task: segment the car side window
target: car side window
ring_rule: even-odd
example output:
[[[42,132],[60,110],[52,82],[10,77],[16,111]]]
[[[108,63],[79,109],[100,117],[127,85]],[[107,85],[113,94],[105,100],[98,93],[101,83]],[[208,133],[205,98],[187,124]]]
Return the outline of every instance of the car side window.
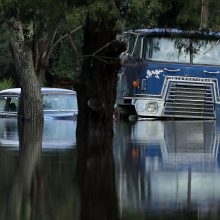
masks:
[[[1,113],[3,111],[5,111],[6,107],[6,103],[7,97],[0,97],[0,109]]]
[[[11,102],[13,103],[10,103],[9,107],[9,111],[14,112],[16,112],[17,111],[17,107],[15,103]]]
[[[6,112],[10,111],[11,112],[17,112],[18,110],[18,97],[0,97],[0,111]]]
[[[9,100],[10,100],[9,104],[8,111],[13,112],[17,112],[18,110],[18,97],[10,97]]]

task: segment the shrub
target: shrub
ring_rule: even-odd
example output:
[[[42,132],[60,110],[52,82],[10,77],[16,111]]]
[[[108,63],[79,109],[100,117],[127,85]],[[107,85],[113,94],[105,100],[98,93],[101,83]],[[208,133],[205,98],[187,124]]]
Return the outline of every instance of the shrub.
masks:
[[[14,83],[12,79],[10,78],[8,79],[4,79],[1,81],[0,82],[0,91],[5,89],[12,88],[14,85]]]

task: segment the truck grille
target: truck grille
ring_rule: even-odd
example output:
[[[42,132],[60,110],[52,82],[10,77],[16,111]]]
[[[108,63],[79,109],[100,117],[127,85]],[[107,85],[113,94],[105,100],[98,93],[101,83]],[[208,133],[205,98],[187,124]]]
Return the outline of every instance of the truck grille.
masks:
[[[200,83],[200,84],[185,83],[175,82],[171,82],[168,91],[166,99],[165,104],[164,116],[174,117],[189,118],[198,118],[211,119],[215,118],[215,114],[213,92],[213,88],[211,84],[204,84]]]

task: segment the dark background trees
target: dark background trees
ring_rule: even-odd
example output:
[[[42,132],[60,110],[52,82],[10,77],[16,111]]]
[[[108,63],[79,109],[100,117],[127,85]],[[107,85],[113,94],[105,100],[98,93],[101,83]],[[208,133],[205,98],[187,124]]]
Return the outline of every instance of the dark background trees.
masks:
[[[35,69],[38,75],[44,79],[44,85],[52,85],[62,79],[69,81],[68,87],[71,87],[71,80],[76,79],[78,69],[78,65],[76,64],[77,56],[73,50],[68,36],[64,38],[61,37],[77,27],[84,24],[87,12],[93,7],[97,7],[99,1],[95,0],[91,1],[76,1],[74,4],[69,1],[64,1],[36,0],[31,2],[27,1],[13,1],[5,0],[1,2],[1,24],[9,18],[11,14],[15,15],[15,8],[23,8],[20,13],[24,19],[26,24],[35,23],[39,29],[34,30],[35,51],[33,55],[35,64]],[[179,0],[121,0],[119,9],[121,13],[121,19],[124,25],[122,30],[139,28],[154,27],[174,27],[188,29],[196,29],[200,28],[202,3],[204,0],[187,1]],[[15,70],[9,49],[7,29],[5,25],[0,27],[0,68],[2,77],[14,76]],[[220,8],[220,3],[213,0],[208,0],[208,6],[209,10],[208,27],[213,30],[218,30],[220,25],[220,20],[218,15]],[[71,35],[74,41],[78,55],[80,55],[83,42],[83,37],[82,30],[80,30]],[[49,45],[53,47],[51,43],[43,43],[49,37],[57,24],[60,24],[55,33],[57,33],[53,42],[61,38],[55,45],[57,46],[49,52],[47,48]],[[41,60],[40,54],[47,54]],[[88,3],[91,6],[87,7]]]
[[[209,9],[207,27],[212,30],[219,30],[220,20],[218,16],[220,3],[213,0],[197,0],[193,1],[185,0],[117,0],[109,2],[105,0],[88,0],[71,2],[71,1],[36,0],[32,1],[24,0],[2,0],[0,3],[1,10],[0,19],[1,23],[0,36],[0,69],[2,72],[2,76],[14,76],[17,72],[15,79],[17,86],[21,87],[28,106],[33,104],[33,111],[36,111],[36,106],[41,106],[41,98],[33,99],[33,96],[40,97],[39,87],[43,85],[53,86],[55,82],[63,80],[69,81],[69,84],[62,84],[61,86],[75,87],[76,90],[86,85],[85,91],[93,93],[105,94],[106,88],[109,88],[108,93],[114,99],[115,83],[113,87],[113,81],[111,74],[105,75],[109,70],[115,72],[117,68],[113,67],[120,49],[117,44],[111,45],[101,50],[99,54],[93,54],[105,45],[115,39],[116,34],[128,29],[151,27],[174,27],[186,29],[199,29],[201,25],[201,17],[202,5]],[[108,97],[103,97],[97,101],[107,106],[112,114],[112,109],[113,101],[107,101]],[[110,59],[106,61],[106,54],[113,52],[114,62]],[[85,92],[78,101],[85,99],[84,106],[91,97],[83,97],[87,94]],[[22,115],[29,114],[28,112],[23,112]],[[32,94],[29,101],[27,101],[30,94]],[[89,26],[94,27],[89,31]],[[107,86],[103,86],[103,82],[105,82]],[[102,66],[95,64],[99,62]],[[24,116],[24,118],[29,118],[29,116]]]
[[[124,3],[123,11],[127,11],[124,14],[126,29],[153,27],[164,27],[168,28],[172,27],[186,29],[192,29],[196,30],[200,29],[202,4],[207,5],[210,12],[208,20],[208,28],[215,30],[219,29],[220,22],[218,14],[220,9],[220,3],[216,1],[212,0],[195,0],[193,1],[187,0],[128,0]]]
[[[11,1],[7,0],[5,1],[1,1],[0,8],[1,6],[1,16],[2,30],[7,30],[9,39],[8,43],[12,56],[12,60],[14,64],[19,87],[21,87],[21,95],[19,113],[19,118],[23,120],[36,118],[37,119],[42,118],[43,114],[42,109],[42,101],[40,88],[45,82],[45,72],[49,62],[52,53],[59,43],[64,38],[62,35],[64,32],[61,27],[61,22],[67,26],[67,17],[69,9],[68,2],[44,0],[26,1]],[[66,37],[68,36],[67,32],[72,31],[63,25],[66,29],[65,33]]]

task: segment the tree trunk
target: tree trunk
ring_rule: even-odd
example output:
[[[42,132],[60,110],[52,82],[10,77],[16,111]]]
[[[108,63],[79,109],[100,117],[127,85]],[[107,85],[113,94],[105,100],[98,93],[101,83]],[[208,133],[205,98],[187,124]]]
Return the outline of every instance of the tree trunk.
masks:
[[[117,73],[120,66],[118,58],[125,46],[116,41],[116,29],[117,17],[103,16],[99,16],[98,13],[96,18],[88,14],[86,23],[84,27],[84,42],[83,51],[84,57],[79,80],[80,84],[76,87],[77,93],[79,113],[77,119],[77,169],[79,177],[79,183],[81,199],[81,207],[86,212],[81,214],[81,219],[118,219],[117,199],[115,186],[114,167],[112,152],[113,124],[113,115],[116,93]]]
[[[84,58],[80,78],[80,85],[78,85],[77,90],[78,105],[79,113],[77,119],[77,129],[76,136],[77,134],[78,162],[78,169],[81,170],[80,166],[82,158],[88,158],[94,154],[99,152],[102,154],[102,148],[105,148],[104,143],[99,149],[93,144],[94,140],[101,140],[104,138],[108,139],[113,137],[113,114],[116,92],[117,74],[119,66],[119,62],[118,57],[121,52],[120,49],[122,49],[121,44],[115,41],[116,33],[114,30],[116,20],[112,19],[108,24],[104,19],[94,21],[88,16],[86,24],[84,28],[84,42],[83,53],[84,55],[91,54],[96,54]],[[114,43],[108,44],[108,43],[114,41]],[[106,59],[107,56],[110,59]]]
[[[41,121],[43,120],[43,113],[42,100],[41,87],[35,72],[34,67],[33,59],[33,55],[31,47],[31,43],[24,36],[22,23],[18,20],[12,19],[9,23],[10,31],[10,42],[15,64],[18,77],[21,89],[21,94],[19,106],[19,120],[32,120],[37,119]]]
[[[201,21],[200,28],[205,29],[209,28],[208,27],[208,24],[209,10],[208,6],[209,2],[209,0],[202,0],[202,4],[201,15]]]
[[[83,62],[80,78],[80,84],[77,88],[78,104],[79,110],[77,131],[79,136],[99,136],[107,133],[112,136],[113,132],[112,127],[113,123],[113,113],[116,95],[117,73],[120,66],[119,59],[118,60],[119,55],[122,51],[122,45],[115,41],[116,33],[114,30],[115,20],[113,20],[107,23],[103,20],[94,21],[88,16],[86,24],[84,28],[84,42],[83,53],[85,56]]]

